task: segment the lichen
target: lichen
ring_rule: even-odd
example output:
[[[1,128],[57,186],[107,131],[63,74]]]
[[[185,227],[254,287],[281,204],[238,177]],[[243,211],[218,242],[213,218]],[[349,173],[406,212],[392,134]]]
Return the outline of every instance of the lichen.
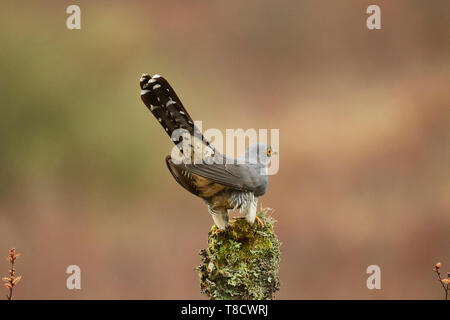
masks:
[[[266,214],[271,210],[263,209],[257,214],[265,226],[263,227],[256,221],[252,226],[243,218],[233,219],[227,229],[217,232],[217,227],[213,226],[208,235],[208,248],[200,251],[202,264],[196,268],[199,272],[201,291],[211,299],[223,300],[238,299],[254,300],[269,299],[274,299],[275,292],[279,290],[280,282],[277,276],[280,258],[280,243],[274,232],[274,219]]]

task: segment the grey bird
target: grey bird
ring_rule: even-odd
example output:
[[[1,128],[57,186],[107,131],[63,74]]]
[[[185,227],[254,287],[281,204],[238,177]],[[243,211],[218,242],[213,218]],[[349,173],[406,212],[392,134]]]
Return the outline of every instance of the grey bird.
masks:
[[[144,73],[140,79],[141,99],[162,126],[181,152],[186,152],[186,145],[183,139],[190,138],[186,140],[191,148],[187,154],[191,161],[176,161],[170,156],[166,156],[166,163],[169,170],[175,179],[183,188],[204,200],[216,226],[220,229],[225,229],[229,224],[229,210],[236,210],[245,211],[246,220],[252,225],[257,218],[262,225],[257,215],[257,208],[258,198],[265,194],[268,186],[267,170],[272,154],[272,150],[270,146],[261,143],[251,145],[242,156],[236,159],[231,159],[215,150],[209,141],[205,139],[184,107],[173,89],[167,81],[159,75],[151,76]],[[195,161],[193,151],[201,149],[203,161]],[[178,130],[191,136],[174,134]]]

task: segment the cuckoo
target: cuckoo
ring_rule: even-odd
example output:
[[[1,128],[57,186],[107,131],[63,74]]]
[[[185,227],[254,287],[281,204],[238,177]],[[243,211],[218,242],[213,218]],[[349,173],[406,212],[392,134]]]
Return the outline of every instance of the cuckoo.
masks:
[[[227,157],[216,150],[212,144],[203,136],[186,110],[175,92],[168,82],[159,75],[151,76],[147,74],[143,74],[140,80],[141,98],[143,102],[162,126],[172,140],[185,157],[183,161],[176,160],[170,155],[166,157],[166,164],[173,177],[183,188],[204,200],[216,226],[220,229],[225,229],[229,224],[229,210],[236,210],[245,211],[245,218],[252,225],[256,218],[262,224],[257,215],[257,206],[258,198],[265,194],[268,186],[268,178],[267,171],[273,151],[269,145],[259,143],[250,145],[241,157],[234,159]],[[195,151],[201,149],[200,161],[194,158]],[[189,147],[189,152],[185,150]]]

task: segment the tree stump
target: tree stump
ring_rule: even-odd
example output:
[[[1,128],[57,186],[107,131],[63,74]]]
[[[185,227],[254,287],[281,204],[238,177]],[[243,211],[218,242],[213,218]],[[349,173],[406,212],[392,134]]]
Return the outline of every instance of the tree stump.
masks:
[[[201,292],[213,300],[228,300],[232,299],[249,300],[274,299],[275,292],[279,290],[280,282],[277,275],[280,261],[280,243],[274,232],[274,227],[275,220],[267,215],[271,210],[264,209],[257,214],[264,226],[257,221],[251,226],[244,218],[231,219],[230,226],[225,230],[218,231],[217,227],[213,226],[208,235],[208,248],[201,250],[200,254],[202,263],[197,268],[200,280]]]

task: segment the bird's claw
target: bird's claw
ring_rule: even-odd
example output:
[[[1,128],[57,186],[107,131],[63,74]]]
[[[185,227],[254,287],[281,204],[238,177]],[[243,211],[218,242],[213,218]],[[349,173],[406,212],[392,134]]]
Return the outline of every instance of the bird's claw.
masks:
[[[257,216],[255,217],[257,221],[258,221],[261,226],[261,228],[264,228],[264,225],[261,219]]]

